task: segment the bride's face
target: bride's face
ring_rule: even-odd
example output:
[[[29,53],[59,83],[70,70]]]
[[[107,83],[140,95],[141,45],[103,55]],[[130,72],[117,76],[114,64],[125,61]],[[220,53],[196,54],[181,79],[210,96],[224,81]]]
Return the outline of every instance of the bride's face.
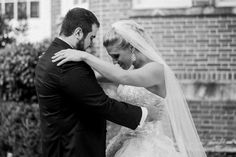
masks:
[[[116,48],[115,46],[109,46],[107,47],[106,48],[108,53],[112,58],[114,64],[119,64],[121,68],[125,69],[125,70],[129,69],[132,63],[131,56],[131,50],[129,48],[123,49]]]

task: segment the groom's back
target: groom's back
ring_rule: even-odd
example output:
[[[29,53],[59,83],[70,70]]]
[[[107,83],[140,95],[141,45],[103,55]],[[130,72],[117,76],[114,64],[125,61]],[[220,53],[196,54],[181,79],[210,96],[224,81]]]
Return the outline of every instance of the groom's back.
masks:
[[[40,59],[36,67],[35,74],[35,83],[39,104],[40,110],[41,130],[42,134],[43,150],[43,156],[48,156],[53,155],[50,153],[55,153],[56,156],[60,155],[56,153],[60,153],[54,148],[56,148],[60,138],[68,132],[70,132],[76,125],[78,119],[76,113],[70,106],[72,106],[72,102],[68,102],[66,97],[63,93],[63,90],[61,88],[61,82],[62,73],[59,68],[56,67],[51,61],[51,56],[56,52],[62,49],[58,44],[52,43],[52,44],[42,57]],[[48,152],[46,151],[55,151],[53,152]]]
[[[44,130],[47,134],[51,134],[53,135],[49,138],[55,138],[59,135],[62,130],[57,130],[58,132],[57,131],[56,133],[56,128],[61,129],[66,127],[67,122],[63,122],[63,118],[64,120],[66,115],[67,114],[71,115],[73,112],[68,105],[70,105],[70,102],[66,102],[66,98],[63,94],[63,90],[61,88],[61,83],[62,71],[54,65],[51,61],[51,57],[54,53],[60,51],[61,47],[56,45],[53,43],[46,52],[40,59],[36,67],[35,74],[35,83],[41,114],[42,126],[43,132]],[[49,123],[52,124],[52,127],[47,126],[43,126]]]
[[[43,148],[43,157],[57,157],[61,156],[66,157],[72,157],[81,155],[84,156],[91,156],[84,154],[93,153],[88,151],[88,147],[92,146],[96,148],[98,144],[101,145],[97,147],[104,147],[105,133],[106,125],[105,120],[95,116],[96,115],[86,115],[81,107],[83,102],[75,101],[73,98],[65,89],[65,81],[68,81],[62,78],[68,78],[67,73],[71,73],[75,68],[79,68],[88,73],[92,73],[91,68],[87,64],[83,62],[77,63],[69,63],[62,66],[64,67],[57,67],[55,63],[52,63],[51,58],[55,53],[63,49],[71,48],[70,47],[58,39],[56,39],[49,48],[46,52],[40,59],[37,65],[35,72],[35,83],[40,109],[40,115],[42,136]],[[100,148],[103,155],[97,155],[103,157],[105,148]],[[86,145],[86,140],[87,142],[92,140],[96,143],[91,142],[89,145]],[[99,139],[96,140],[97,136]]]

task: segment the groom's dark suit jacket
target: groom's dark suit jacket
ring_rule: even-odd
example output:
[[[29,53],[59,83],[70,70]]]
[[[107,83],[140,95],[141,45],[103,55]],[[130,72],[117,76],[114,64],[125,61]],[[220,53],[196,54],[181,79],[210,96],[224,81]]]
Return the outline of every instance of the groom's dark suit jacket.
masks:
[[[51,58],[55,53],[63,49],[71,48],[68,44],[61,40],[56,38],[46,52],[40,59],[37,65],[35,73],[35,84],[39,102],[42,138],[42,157],[105,157],[106,125],[106,120],[109,120],[118,124],[134,129],[138,126],[140,120],[142,115],[141,108],[114,100],[107,96],[99,85],[96,79],[93,71],[90,66],[83,62],[69,62],[59,67],[56,66],[56,63],[52,63]]]

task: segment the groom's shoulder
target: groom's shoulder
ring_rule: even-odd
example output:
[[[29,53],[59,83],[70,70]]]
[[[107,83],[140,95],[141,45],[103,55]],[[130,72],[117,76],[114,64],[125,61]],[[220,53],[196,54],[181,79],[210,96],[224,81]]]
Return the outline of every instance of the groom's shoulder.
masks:
[[[78,62],[67,62],[60,66],[61,69],[66,73],[72,71],[89,71],[91,70],[90,66],[86,63],[82,61]]]
[[[52,63],[53,67],[57,67],[56,68],[61,74],[65,74],[73,72],[77,73],[80,72],[80,73],[89,72],[90,74],[91,70],[93,72],[91,68],[88,64],[83,61],[79,61],[81,62],[67,62],[60,66],[56,66],[56,64],[59,62]],[[51,57],[56,53],[64,49],[70,48],[69,46],[59,39],[57,37],[51,44],[48,48],[46,52],[46,58],[51,61]]]
[[[75,81],[76,82],[89,79],[90,80],[96,80],[95,74],[94,73],[90,66],[85,63],[86,62],[80,61],[82,62],[68,62],[64,64],[60,67],[61,75],[62,76],[61,78],[65,84],[66,82],[70,83]]]

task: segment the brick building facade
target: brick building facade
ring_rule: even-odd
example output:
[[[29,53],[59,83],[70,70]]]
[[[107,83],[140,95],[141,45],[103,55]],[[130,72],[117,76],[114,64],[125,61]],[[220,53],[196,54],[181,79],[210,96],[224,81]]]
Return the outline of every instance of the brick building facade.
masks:
[[[130,18],[141,24],[151,35],[164,58],[174,71],[177,77],[181,81],[185,93],[188,100],[191,111],[199,133],[203,142],[222,139],[231,140],[236,138],[236,47],[236,6],[220,7],[220,0],[193,0],[193,6],[189,8],[167,9],[152,9],[136,10],[132,8],[132,0],[89,0],[89,9],[95,13],[101,22],[101,28],[97,40],[99,51],[105,51],[102,47],[102,34],[109,28],[112,23],[118,20]],[[58,12],[54,11],[52,15],[54,20]],[[59,4],[59,0],[51,0]],[[103,58],[105,53],[100,53]]]

